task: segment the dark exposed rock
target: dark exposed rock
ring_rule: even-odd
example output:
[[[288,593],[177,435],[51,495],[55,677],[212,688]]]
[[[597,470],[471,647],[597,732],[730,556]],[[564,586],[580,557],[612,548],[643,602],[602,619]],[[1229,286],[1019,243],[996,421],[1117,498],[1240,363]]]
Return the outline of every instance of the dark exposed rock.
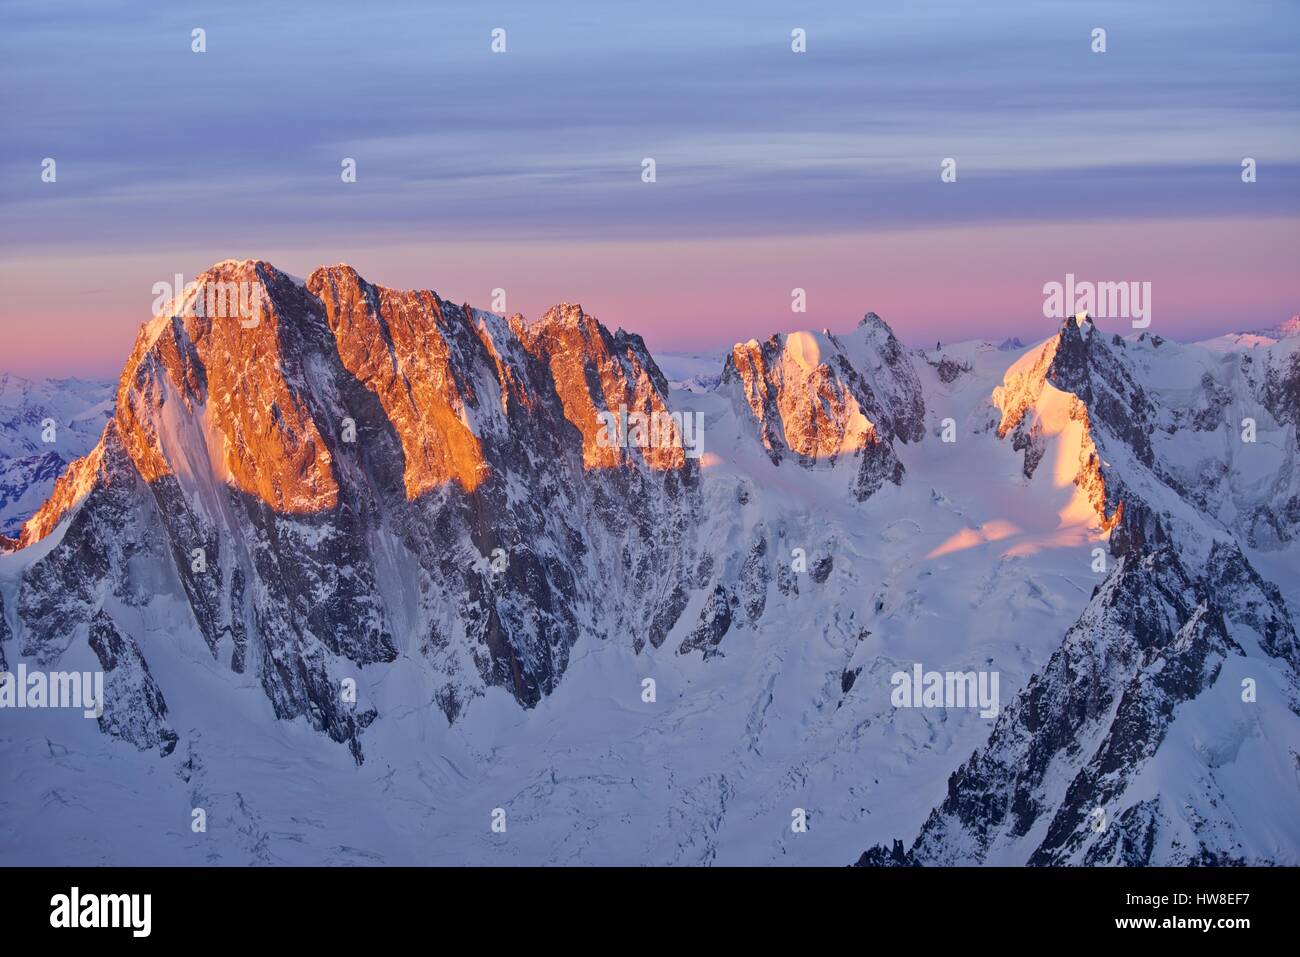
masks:
[[[854,669],[847,669],[842,672],[841,677],[841,694],[846,696],[853,687],[863,668],[859,667]]]
[[[778,556],[777,565],[777,576],[776,581],[778,589],[784,597],[795,596],[799,595],[797,576],[794,572],[788,559]]]
[[[891,848],[886,848],[882,845],[877,845],[864,852],[853,866],[858,867],[903,867],[918,866],[908,855],[905,850],[902,841],[895,839]]]
[[[768,546],[766,537],[760,532],[752,545],[740,572],[739,590],[743,607],[749,622],[756,624],[766,608],[769,574]]]
[[[702,651],[706,659],[723,653],[718,646],[731,627],[736,600],[734,595],[724,586],[718,585],[702,607],[697,625],[686,637],[678,649],[678,654],[685,654],[697,650]]]
[[[857,500],[864,501],[880,489],[886,481],[901,486],[904,474],[904,468],[890,446],[880,443],[869,445],[860,452],[861,464],[851,490]]]
[[[0,672],[7,671],[8,667],[4,651],[4,645],[10,639],[11,635],[9,626],[5,616],[5,608],[3,595],[0,595]]]
[[[1022,419],[1012,434],[1012,444],[1014,449],[1024,453],[1022,472],[1027,480],[1032,478],[1046,450],[1046,446],[1043,440],[1041,423],[1035,420],[1032,425],[1027,425],[1027,420]]]
[[[1107,345],[1090,319],[1080,324],[1071,318],[1063,322],[1054,358],[1048,373],[1049,381],[1058,388],[1078,396],[1093,417],[1127,445],[1144,465],[1150,467],[1155,463],[1150,438],[1153,425],[1149,399],[1133,377],[1125,363],[1121,362]]]
[[[656,609],[649,629],[649,641],[655,649],[661,646],[689,603],[689,592],[680,584],[676,584],[664,601]],[[640,651],[642,644],[636,644],[635,650]]]
[[[967,363],[962,363],[945,355],[937,362],[929,362],[935,369],[940,381],[946,384],[950,384],[958,379],[962,375],[972,371],[972,367]]]
[[[101,610],[94,616],[89,629],[89,643],[104,669],[104,697],[102,714],[97,719],[101,730],[112,736],[130,742],[141,751],[157,747],[162,756],[172,754],[179,737],[166,723],[167,706],[134,639],[118,630],[110,617]]]

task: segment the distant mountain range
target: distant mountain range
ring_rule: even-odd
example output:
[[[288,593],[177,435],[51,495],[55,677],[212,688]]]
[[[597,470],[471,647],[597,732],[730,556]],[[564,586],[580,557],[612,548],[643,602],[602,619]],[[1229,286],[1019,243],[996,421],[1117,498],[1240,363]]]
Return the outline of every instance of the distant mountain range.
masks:
[[[652,356],[639,335],[607,328],[577,305],[561,304],[533,323],[370,283],[343,264],[296,279],[261,261],[225,261],[198,278],[199,286],[254,286],[257,321],[206,317],[188,292],[143,327],[117,386],[0,378],[0,669],[104,671],[104,714],[33,708],[0,711],[1,863],[1189,864],[1300,864],[1300,651],[1293,622],[1300,598],[1300,339],[1295,321],[1274,331],[1184,345],[1149,334],[1119,338],[1070,318],[1039,344],[967,342],[911,351],[871,312],[851,332],[795,331],[737,344],[723,359]],[[949,692],[899,704],[900,676],[991,676],[1001,695],[988,716]]]
[[[98,440],[113,410],[114,383],[70,378],[33,381],[0,372],[0,534],[17,536],[23,522],[46,500],[68,463],[90,450]]]

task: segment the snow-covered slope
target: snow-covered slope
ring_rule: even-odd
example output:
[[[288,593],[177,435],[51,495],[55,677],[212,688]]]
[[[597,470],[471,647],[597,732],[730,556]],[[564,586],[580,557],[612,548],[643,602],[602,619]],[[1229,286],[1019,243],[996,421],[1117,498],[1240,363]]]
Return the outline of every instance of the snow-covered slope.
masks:
[[[655,353],[655,360],[672,389],[696,392],[706,392],[716,388],[720,381],[723,364],[723,355],[676,353]]]
[[[1281,350],[1228,368],[1210,348],[1110,339],[1072,323],[1036,347],[966,343],[909,353],[874,314],[844,335],[799,330],[737,345],[711,382],[688,362],[662,371],[637,335],[610,331],[577,306],[560,305],[532,324],[370,284],[342,265],[297,281],[262,262],[215,266],[209,280],[258,282],[267,296],[257,327],[194,317],[182,301],[143,329],[99,446],[71,469],[0,565],[0,650],[13,666],[106,671],[106,715],[31,709],[0,711],[0,862],[315,863],[850,863],[863,847],[909,842],[870,860],[1003,862],[1142,859],[1142,853],[1100,850],[1071,824],[1091,800],[1109,808],[1118,834],[1153,833],[1151,862],[1201,857],[1300,862],[1300,833],[1286,809],[1296,798],[1295,526],[1241,518],[1283,495],[1296,436],[1293,369]],[[890,676],[913,668],[998,673],[1001,710],[894,707]],[[703,422],[703,455],[610,443],[599,422],[618,409]],[[1176,385],[1202,369],[1257,417],[1264,461],[1223,446],[1240,431],[1235,407],[1214,425]],[[1172,454],[1199,420],[1195,458],[1221,444],[1210,514],[1187,489],[1195,464]],[[1210,775],[1220,792],[1195,821],[1183,809]],[[1239,676],[1258,679],[1258,704],[1233,702]],[[192,830],[193,809],[205,810],[207,831]],[[1274,474],[1246,490],[1238,476]]]
[[[1144,336],[1130,340],[1104,337],[1090,323],[1067,320],[1060,336],[1013,365],[996,400],[1003,412],[1001,431],[1024,409],[1016,435],[1024,440],[1026,474],[1038,459],[1038,443],[1068,407],[1068,419],[1087,436],[1082,454],[1092,501],[1109,527],[1115,564],[1049,661],[999,718],[986,744],[952,774],[947,791],[906,851],[901,840],[866,851],[861,864],[1187,864],[1294,863],[1298,857],[1297,770],[1300,766],[1300,720],[1296,706],[1300,651],[1294,627],[1295,571],[1294,455],[1297,448],[1296,352],[1282,341],[1262,353],[1224,354]],[[1288,594],[1258,574],[1252,562],[1281,575]],[[1242,415],[1258,419],[1254,441],[1238,422]],[[1044,428],[1022,426],[1032,412]]]

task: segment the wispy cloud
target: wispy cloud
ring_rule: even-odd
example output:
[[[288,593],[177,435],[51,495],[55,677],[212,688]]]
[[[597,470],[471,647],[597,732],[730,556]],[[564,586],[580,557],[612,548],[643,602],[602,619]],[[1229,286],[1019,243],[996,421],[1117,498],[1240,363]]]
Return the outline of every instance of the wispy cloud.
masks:
[[[642,244],[693,243],[691,264],[723,276],[742,236],[805,249],[818,237],[847,244],[913,233],[1019,228],[1029,258],[1045,227],[1112,223],[1113,229],[1075,230],[1077,257],[1121,251],[1140,269],[1154,223],[1236,231],[1227,239],[1247,246],[1264,223],[1300,223],[1300,11],[1290,0],[1059,3],[1034,1],[888,0],[800,5],[770,2],[658,3],[651,8],[592,2],[400,2],[375,9],[349,2],[49,3],[12,0],[0,38],[3,136],[0,140],[0,259],[11,266],[0,308],[41,295],[20,263],[133,256],[142,276],[159,269],[158,250],[185,250],[186,262],[307,249],[307,263],[338,260],[342,250],[472,241],[482,257],[521,244],[585,244],[600,251],[607,281],[637,288]],[[1213,278],[1223,266],[1215,236],[1185,249],[1187,275]],[[589,255],[546,261],[575,298],[594,280],[582,270]],[[1251,279],[1273,305],[1296,295],[1295,282],[1261,270]],[[826,276],[820,301],[850,302],[852,276]],[[1259,181],[1246,189],[1237,174],[1244,155],[1259,161]],[[59,162],[57,186],[40,182],[40,161],[49,155]],[[807,29],[808,53],[790,53],[790,29]],[[939,163],[955,157],[959,182],[940,184]],[[508,53],[490,53],[489,32],[507,29]],[[1089,51],[1090,30],[1108,30],[1107,53]],[[340,183],[342,157],[357,160],[358,182]],[[657,183],[640,182],[642,157],[657,160]],[[190,30],[207,30],[207,53],[190,52]],[[923,302],[927,291],[899,288],[885,297]],[[720,323],[743,324],[724,304]],[[1243,281],[1239,265],[1221,288]]]

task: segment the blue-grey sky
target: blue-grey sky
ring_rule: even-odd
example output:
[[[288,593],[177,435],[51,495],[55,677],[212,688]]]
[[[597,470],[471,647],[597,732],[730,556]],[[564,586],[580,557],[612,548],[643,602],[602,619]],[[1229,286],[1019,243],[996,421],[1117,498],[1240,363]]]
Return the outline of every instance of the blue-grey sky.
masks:
[[[1292,0],[1148,0],[1144,2],[877,0],[868,3],[312,2],[7,2],[0,34],[0,209],[0,328],[19,367],[114,372],[151,300],[152,283],[233,256],[261,256],[295,273],[345,258],[381,284],[425,287],[486,306],[490,288],[507,288],[513,309],[535,314],[556,299],[581,300],[610,323],[642,331],[657,348],[713,348],[794,325],[841,326],[875,307],[909,339],[1035,332],[1043,282],[1092,268],[1098,280],[1158,279],[1167,333],[1191,335],[1276,322],[1297,310],[1295,246],[1300,216],[1300,5]],[[24,340],[21,326],[34,310],[95,351],[93,356]],[[808,316],[789,315],[791,287],[808,288]],[[1255,157],[1259,182],[1242,184],[1240,162]],[[939,182],[944,157],[957,159],[957,183]],[[42,158],[57,160],[57,182],[41,182]],[[340,181],[342,158],[356,159],[357,182]],[[641,182],[642,158],[655,158],[657,182]],[[807,53],[791,52],[793,28],[807,31]],[[491,52],[491,30],[506,29],[506,53]],[[206,30],[206,53],[191,52],[193,28]],[[1095,27],[1106,29],[1106,53],[1090,50]]]

